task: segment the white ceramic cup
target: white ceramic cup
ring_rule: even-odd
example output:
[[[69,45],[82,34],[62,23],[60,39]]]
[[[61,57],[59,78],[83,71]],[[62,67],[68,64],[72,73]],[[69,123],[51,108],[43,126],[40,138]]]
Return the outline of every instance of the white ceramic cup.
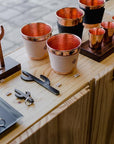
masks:
[[[22,27],[21,32],[24,42],[25,47],[28,55],[31,59],[36,60],[40,60],[45,58],[48,54],[46,45],[46,41],[52,34],[52,30],[51,26],[45,23],[37,22],[39,23],[31,23],[26,25]]]
[[[70,73],[76,68],[79,52],[81,43],[81,39],[77,36],[73,34],[65,33],[62,33],[54,35],[48,39],[46,44],[47,44],[48,53],[49,53],[50,62],[52,69],[56,72],[60,74],[66,74]]]

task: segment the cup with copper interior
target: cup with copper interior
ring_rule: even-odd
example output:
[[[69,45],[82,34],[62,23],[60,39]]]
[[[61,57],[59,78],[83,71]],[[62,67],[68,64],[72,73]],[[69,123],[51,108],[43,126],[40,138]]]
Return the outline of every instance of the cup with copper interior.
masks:
[[[101,22],[102,22],[102,19],[104,14],[105,8],[104,9],[105,1],[106,0],[78,0],[79,4],[79,6],[83,11],[84,9],[85,14],[83,19],[83,23],[86,28],[88,28],[99,27]]]
[[[47,47],[49,55],[50,63],[52,68],[56,73],[61,74],[67,74],[71,73],[74,69],[76,69],[78,57],[81,43],[81,39],[77,36],[73,34],[67,33],[62,33],[54,35],[47,40]]]
[[[114,16],[112,16],[113,21],[114,20]]]
[[[102,45],[103,37],[105,33],[105,30],[102,28],[91,28],[89,31],[89,47],[92,49],[96,50],[101,49]]]
[[[46,41],[52,34],[52,27],[49,25],[45,23],[39,22],[35,23],[31,23],[26,25],[21,28],[21,32],[23,39],[26,50],[29,57],[33,60],[40,60],[45,58],[48,54],[46,45]]]
[[[113,37],[114,33],[114,22],[102,22],[101,25],[105,30],[106,31],[103,39],[103,43],[106,44],[112,42]]]
[[[80,37],[81,38],[82,38],[83,28],[83,23],[82,23],[83,21],[84,11],[78,8],[72,7],[67,7],[60,9],[57,11],[56,10],[57,22],[58,29],[60,33],[69,33],[74,34]]]

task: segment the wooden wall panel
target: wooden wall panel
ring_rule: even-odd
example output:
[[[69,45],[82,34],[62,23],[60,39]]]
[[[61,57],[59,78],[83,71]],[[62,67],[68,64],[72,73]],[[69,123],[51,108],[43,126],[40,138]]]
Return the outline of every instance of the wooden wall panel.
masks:
[[[93,98],[90,90],[91,84],[90,87],[88,86],[73,96],[61,105],[38,122],[33,126],[26,131],[16,139],[15,140],[10,143],[12,144],[20,143],[23,144],[88,144],[90,139],[90,134],[91,114],[91,109]],[[94,84],[94,80],[90,83],[93,84]]]
[[[113,74],[114,68],[110,68],[110,69],[107,68],[106,70],[101,73],[96,77],[95,90],[94,106],[93,111],[92,131],[91,140],[91,144],[114,144],[114,85]]]

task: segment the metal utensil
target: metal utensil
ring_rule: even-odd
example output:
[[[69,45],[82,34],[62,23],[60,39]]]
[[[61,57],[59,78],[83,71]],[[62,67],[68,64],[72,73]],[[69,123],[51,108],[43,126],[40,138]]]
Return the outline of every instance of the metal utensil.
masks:
[[[27,91],[24,93],[21,91],[17,89],[15,89],[15,96],[20,99],[25,99],[25,103],[26,105],[30,105],[34,103],[34,101],[32,97],[31,96],[30,92],[28,91]]]
[[[46,76],[42,75],[40,75],[40,78],[44,80],[43,81],[39,79],[31,74],[25,71],[22,71],[21,79],[29,82],[30,81],[34,81],[39,84],[45,88],[49,91],[56,95],[59,95],[60,93],[58,90],[50,86],[50,81]]]

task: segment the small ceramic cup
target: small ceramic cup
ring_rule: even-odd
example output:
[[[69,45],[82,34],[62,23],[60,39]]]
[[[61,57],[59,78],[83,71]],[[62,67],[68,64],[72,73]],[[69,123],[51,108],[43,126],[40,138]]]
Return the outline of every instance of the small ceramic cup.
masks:
[[[106,44],[112,42],[112,40],[114,33],[114,22],[102,22],[101,25],[105,30],[106,31],[103,39],[103,43]]]
[[[83,28],[83,23],[84,11],[78,8],[72,7],[67,7],[60,9],[56,12],[57,20],[58,29],[60,33],[71,33],[76,35],[80,37],[81,38],[82,38]]]
[[[78,0],[79,2],[79,6],[83,11],[84,9],[85,14],[83,19],[83,23],[86,28],[88,28],[99,27],[101,22],[102,22],[102,19],[104,14],[105,8],[104,9],[105,1],[106,0]]]
[[[48,54],[46,45],[46,41],[52,34],[52,27],[49,25],[45,23],[37,22],[39,23],[31,23],[26,25],[22,27],[21,32],[24,42],[27,53],[30,58],[34,60],[40,60],[45,58]]]
[[[47,43],[48,54],[49,52],[50,63],[52,68],[56,73],[61,74],[66,74],[70,73],[76,68],[79,52],[81,43],[81,39],[77,36],[73,34],[65,33],[62,33],[54,35],[48,39],[46,45]]]
[[[103,39],[104,33],[105,35],[105,30],[102,28],[91,28],[89,31],[89,47],[95,50],[100,49],[101,49]]]

